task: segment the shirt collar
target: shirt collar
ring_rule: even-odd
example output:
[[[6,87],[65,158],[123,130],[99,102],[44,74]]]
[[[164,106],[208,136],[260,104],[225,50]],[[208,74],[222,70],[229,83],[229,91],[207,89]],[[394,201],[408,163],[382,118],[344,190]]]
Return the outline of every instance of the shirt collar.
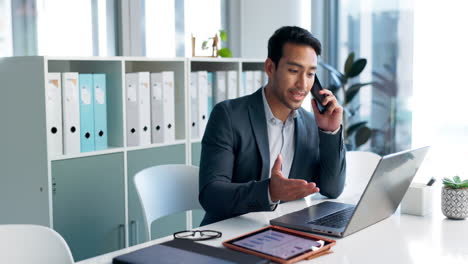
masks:
[[[262,97],[264,105],[265,114],[266,116],[266,120],[271,123],[274,124],[279,123],[277,124],[282,124],[282,121],[274,116],[268,103],[266,98],[265,91],[265,87],[266,86],[262,87]],[[293,121],[293,119],[297,117],[298,113],[298,111],[296,110],[292,110],[286,121],[286,123],[289,121]]]

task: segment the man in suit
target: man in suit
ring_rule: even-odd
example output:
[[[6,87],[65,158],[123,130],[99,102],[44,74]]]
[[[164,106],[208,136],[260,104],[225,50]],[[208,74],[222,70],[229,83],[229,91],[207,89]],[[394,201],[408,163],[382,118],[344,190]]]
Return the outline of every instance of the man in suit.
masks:
[[[206,213],[201,225],[211,223],[250,212],[274,210],[279,202],[299,199],[318,192],[331,198],[337,198],[343,190],[345,179],[345,150],[343,144],[341,123],[343,110],[331,92],[325,89],[319,93],[326,95],[322,105],[327,107],[326,113],[320,114],[317,108],[316,101],[312,99],[313,114],[301,108],[301,104],[314,83],[317,66],[317,58],[321,52],[321,43],[308,31],[298,27],[281,27],[270,37],[268,44],[268,57],[265,62],[265,70],[268,77],[268,83],[253,94],[236,99],[223,101],[215,106],[210,116],[202,141],[202,147],[199,178],[199,200]]]

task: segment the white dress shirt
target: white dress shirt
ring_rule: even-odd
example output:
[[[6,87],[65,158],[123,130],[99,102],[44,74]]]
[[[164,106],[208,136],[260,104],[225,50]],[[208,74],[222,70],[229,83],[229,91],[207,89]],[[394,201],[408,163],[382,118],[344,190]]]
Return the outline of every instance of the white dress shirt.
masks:
[[[271,170],[279,154],[282,154],[282,163],[281,170],[285,178],[289,178],[289,175],[294,157],[295,149],[295,119],[299,113],[296,109],[292,111],[284,123],[279,119],[274,116],[269,105],[265,95],[265,86],[262,89],[262,94],[267,125],[270,159],[270,164],[269,177],[271,177]],[[272,202],[270,194],[268,190],[268,197],[272,210],[280,202],[278,201]],[[335,134],[341,129],[339,128],[334,131],[327,131],[319,130],[328,134]]]
[[[292,111],[284,123],[279,119],[274,116],[272,112],[266,99],[265,92],[265,88],[263,88],[262,91],[264,107],[266,117],[267,125],[269,147],[270,159],[270,168],[269,177],[271,177],[271,170],[279,154],[281,154],[283,159],[282,162],[282,172],[284,177],[288,178],[294,156],[295,144],[294,146],[295,139],[294,134],[295,128],[294,124],[294,120],[297,116],[297,111],[295,110]]]
[[[269,177],[271,177],[271,170],[279,154],[282,154],[282,163],[281,170],[285,178],[288,178],[294,156],[295,146],[295,138],[294,133],[295,129],[294,120],[297,116],[297,111],[293,110],[284,123],[279,119],[274,116],[268,103],[265,94],[265,89],[263,86],[262,93],[267,126],[269,147],[270,159]],[[268,196],[270,205],[274,206],[280,201],[274,202],[272,200],[268,190]]]

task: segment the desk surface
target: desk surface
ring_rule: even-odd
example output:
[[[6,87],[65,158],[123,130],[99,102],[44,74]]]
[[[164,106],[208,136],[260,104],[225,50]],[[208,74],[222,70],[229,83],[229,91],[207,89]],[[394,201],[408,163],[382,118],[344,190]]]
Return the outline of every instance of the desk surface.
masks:
[[[423,217],[400,214],[399,210],[392,216],[380,222],[344,238],[332,238],[338,242],[332,249],[333,253],[308,261],[304,261],[299,263],[376,263],[468,263],[468,220],[449,220],[442,215],[440,207],[440,186],[434,186],[433,209],[432,214]],[[209,245],[221,247],[221,242],[268,225],[270,220],[284,214],[299,210],[307,206],[323,201],[320,197],[312,195],[304,199],[282,204],[273,212],[263,212],[251,213],[205,226],[203,228],[222,231],[224,235],[219,239],[203,242]],[[145,247],[173,239],[169,236],[79,262],[79,264],[111,264],[113,257]],[[356,193],[346,193],[336,200],[344,202],[356,201]]]

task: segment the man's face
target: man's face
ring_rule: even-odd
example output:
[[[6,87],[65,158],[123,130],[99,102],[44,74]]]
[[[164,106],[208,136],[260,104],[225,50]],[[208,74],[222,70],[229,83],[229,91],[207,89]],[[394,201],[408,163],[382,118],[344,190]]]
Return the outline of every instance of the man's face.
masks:
[[[273,62],[271,61],[271,71],[269,74],[273,95],[277,98],[280,103],[291,110],[299,109],[307,94],[310,90],[314,82],[316,69],[317,69],[317,55],[314,49],[307,45],[287,43],[283,47],[283,54],[275,69]]]

